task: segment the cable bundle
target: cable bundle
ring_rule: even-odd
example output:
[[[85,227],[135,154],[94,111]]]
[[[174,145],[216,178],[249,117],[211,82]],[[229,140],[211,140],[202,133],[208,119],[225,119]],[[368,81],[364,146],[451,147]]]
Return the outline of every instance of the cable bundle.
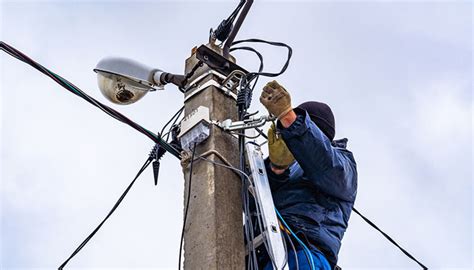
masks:
[[[152,156],[159,149],[163,149],[172,154],[179,159],[181,158],[179,150],[168,142],[169,136],[184,107],[179,110],[162,129],[161,133],[157,135],[136,123],[117,111],[101,103],[84,92],[72,83],[41,65],[19,51],[2,41],[0,41],[0,49],[19,60],[28,64],[53,80],[70,92],[82,98],[115,119],[128,125],[140,132],[151,139],[157,144],[156,148],[139,171],[136,176],[99,226],[86,238],[72,254],[58,269],[63,269],[70,260],[82,249],[101,227],[104,223],[113,213],[122,201],[140,175],[154,159],[159,160],[160,155]],[[252,94],[258,80],[259,76],[274,77],[278,76],[285,72],[289,64],[292,54],[292,50],[290,46],[280,42],[274,42],[257,39],[248,39],[233,42],[232,46],[245,42],[262,43],[280,47],[284,47],[288,49],[287,59],[280,71],[276,73],[262,72],[263,68],[263,57],[257,50],[251,47],[232,47],[230,51],[239,50],[245,50],[254,52],[258,57],[260,61],[260,66],[258,72],[251,72],[245,75],[241,81],[238,94],[237,103],[239,107],[239,117],[241,121],[246,115],[247,110],[251,105]],[[250,201],[249,187],[252,185],[248,176],[245,172],[243,147],[244,145],[244,136],[239,134],[239,148],[241,156],[240,165],[240,169],[211,161],[201,157],[204,160],[231,169],[239,174],[242,178],[243,187],[242,192],[242,197],[244,204],[243,208],[245,219],[245,236],[248,247],[248,262],[247,269],[258,269],[258,263],[255,250],[252,245],[254,237],[254,226],[252,220],[252,214],[249,207]],[[232,30],[233,22],[245,2],[246,1],[242,0],[239,5],[230,16],[220,24],[215,33],[218,40],[224,42]],[[369,220],[362,215],[354,208],[353,210],[363,218],[369,224],[384,235],[387,239],[399,248],[406,255],[418,263],[424,269],[428,269],[401,247],[392,239]],[[291,234],[304,249],[313,270],[314,268],[314,263],[312,259],[311,252],[304,244],[291,230],[277,210],[276,212],[282,222]],[[186,220],[190,199],[188,190],[188,197],[186,201],[186,207],[183,225],[183,232]],[[191,170],[189,182],[190,188],[195,149],[194,147],[191,159]],[[165,140],[161,137],[165,128],[173,121],[170,127]],[[180,246],[180,253],[179,266],[180,268],[182,246]],[[292,240],[288,237],[291,245],[296,252]],[[191,78],[192,72],[185,79]],[[259,129],[260,135],[265,136]],[[182,245],[183,233],[180,240]],[[256,215],[259,216],[258,208]],[[260,222],[258,224],[262,230]],[[249,85],[254,82],[252,87]]]
[[[258,39],[247,39],[233,42],[232,46],[242,43],[263,43],[275,46],[286,47],[288,50],[288,54],[286,62],[280,71],[276,73],[262,72],[264,67],[262,54],[252,47],[231,47],[230,51],[241,50],[247,50],[255,53],[259,59],[260,63],[258,72],[251,72],[247,74],[242,78],[237,95],[237,104],[239,112],[239,120],[243,120],[247,114],[247,110],[251,104],[252,94],[258,80],[259,76],[276,77],[286,71],[292,54],[292,50],[290,46],[280,42],[274,42]],[[249,189],[252,183],[242,174],[241,173],[242,185],[242,196],[244,216],[244,233],[247,245],[248,251],[247,270],[258,269],[258,261],[256,251],[251,243],[253,243],[254,237],[254,228],[252,213],[249,206],[250,202],[250,198]],[[245,171],[245,166],[244,149],[245,139],[243,135],[239,135],[240,168],[240,171]],[[258,212],[257,210],[257,225],[260,225],[259,221]],[[249,86],[253,81],[254,83],[252,87]]]
[[[268,44],[274,46],[287,48],[288,52],[286,61],[280,71],[275,73],[267,72],[262,72],[264,64],[263,63],[263,58],[262,54],[255,49],[251,47],[232,47],[229,51],[240,50],[246,50],[254,52],[258,57],[260,61],[260,66],[258,72],[253,72],[247,73],[241,81],[240,90],[238,94],[237,106],[243,106],[245,110],[249,108],[251,103],[252,94],[258,80],[259,76],[272,77],[276,77],[284,73],[287,69],[289,65],[290,60],[292,56],[292,48],[288,45],[284,43],[280,42],[276,42],[259,39],[253,39],[249,39],[234,41],[232,44],[232,46],[242,43],[261,43]],[[254,80],[254,84],[251,89],[249,86],[252,82]]]
[[[259,76],[274,77],[278,76],[285,72],[289,64],[292,54],[292,48],[284,43],[267,41],[259,39],[247,39],[233,42],[232,45],[246,42],[263,43],[281,47],[286,47],[288,50],[287,59],[280,71],[276,73],[262,72],[263,68],[263,56],[255,49],[251,47],[232,47],[229,51],[240,50],[245,50],[254,52],[258,57],[260,61],[259,72],[251,72],[245,75],[243,79],[241,80],[240,89],[237,96],[237,104],[239,108],[239,117],[242,118],[246,116],[246,110],[250,107],[252,94]],[[249,197],[248,191],[249,185],[246,180],[242,182],[244,186],[242,195],[244,204],[245,228],[246,243],[251,243],[254,237],[253,230],[247,228],[253,228],[252,219],[248,209]],[[397,247],[408,257],[414,261],[424,269],[429,269],[412,255],[404,249],[389,236],[363,215],[356,209],[352,208],[359,216],[371,226],[378,231],[388,240]],[[311,252],[297,236],[293,233],[280,214],[277,209],[275,209],[278,216],[281,221],[291,234],[303,248],[312,269],[315,267],[312,259]],[[248,252],[249,257],[247,269],[257,269],[258,267],[255,251],[248,244],[249,248]],[[239,141],[241,160],[240,172],[244,171],[243,150],[243,134],[239,134]],[[248,86],[254,81],[252,88]],[[265,135],[261,131],[257,129],[261,135]],[[244,180],[245,175],[242,174],[242,180]],[[231,168],[235,170],[237,168]],[[291,239],[289,239],[292,245]]]
[[[233,24],[236,17],[239,12],[245,3],[245,0],[241,0],[239,4],[229,16],[228,18],[223,20],[219,25],[215,31],[214,34],[217,40],[224,42],[228,37],[233,28]]]

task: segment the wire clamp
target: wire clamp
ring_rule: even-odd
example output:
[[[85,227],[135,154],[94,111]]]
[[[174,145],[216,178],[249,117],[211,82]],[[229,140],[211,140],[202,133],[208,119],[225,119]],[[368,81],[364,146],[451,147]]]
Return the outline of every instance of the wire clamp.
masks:
[[[225,131],[239,131],[241,130],[257,128],[263,126],[266,122],[273,121],[275,118],[272,116],[265,115],[257,117],[256,117],[252,115],[242,121],[232,121],[231,119],[227,119],[219,123],[216,124]]]

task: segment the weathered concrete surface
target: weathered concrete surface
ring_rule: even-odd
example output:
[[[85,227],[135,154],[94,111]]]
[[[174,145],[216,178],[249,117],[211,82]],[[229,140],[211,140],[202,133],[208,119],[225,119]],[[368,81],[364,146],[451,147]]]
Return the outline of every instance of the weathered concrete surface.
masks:
[[[202,269],[210,270],[215,269],[245,269],[244,251],[241,188],[241,179],[230,170],[201,160],[194,162],[191,189],[190,205],[185,229],[184,244],[184,270]],[[229,119],[237,120],[237,109],[234,100],[224,94],[214,87],[210,87],[189,99],[185,105],[185,116],[199,106],[209,107],[211,119],[218,120]],[[222,154],[231,164],[238,166],[239,162],[238,155],[238,142],[236,138],[214,126],[211,129],[210,137],[196,148],[196,157],[209,150],[215,150]],[[194,67],[198,61],[193,54],[186,62],[186,74]],[[185,178],[185,192],[184,199],[186,204],[190,166],[182,170]],[[205,64],[203,67],[199,68],[189,82],[209,69]],[[222,163],[216,155],[211,155],[206,158]],[[208,77],[201,82],[204,83],[212,77]]]

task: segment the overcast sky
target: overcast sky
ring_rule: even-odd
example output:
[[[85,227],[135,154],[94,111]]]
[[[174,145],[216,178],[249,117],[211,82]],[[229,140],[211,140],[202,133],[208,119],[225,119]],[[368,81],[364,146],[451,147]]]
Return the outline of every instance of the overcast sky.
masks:
[[[472,5],[470,1],[417,2],[294,2],[290,0],[277,2],[256,1],[237,38],[260,38],[285,42],[293,47],[294,54],[287,72],[278,79],[290,92],[295,106],[304,101],[317,100],[330,104],[336,116],[336,138],[347,137],[358,164],[359,186],[356,207],[374,221],[431,269],[472,269],[473,265],[472,46]],[[1,52],[1,183],[0,187],[1,219],[0,269],[51,269],[60,265],[106,214],[145,160],[153,144],[148,138],[84,102],[32,68]],[[207,42],[209,27],[215,27],[236,6],[237,0],[217,2],[169,2],[1,1],[1,39],[72,82],[92,96],[109,105],[97,88],[96,77],[92,70],[102,57],[111,55],[128,57],[171,72],[182,73],[192,47]],[[146,171],[108,223],[70,263],[71,268],[91,269],[176,268],[183,209],[183,181],[181,167],[174,157],[168,155],[163,158],[158,187],[153,186],[152,169]],[[339,264],[345,269],[418,269],[416,265],[354,214],[343,241]],[[148,129],[158,130],[182,104],[183,95],[171,86],[162,92],[148,94],[142,101],[129,106],[111,105]],[[258,45],[264,55],[267,70],[276,72],[284,62],[286,51]],[[252,54],[237,53],[238,62],[251,71],[259,64]],[[263,109],[255,97],[252,110]],[[258,89],[267,81],[261,79]]]

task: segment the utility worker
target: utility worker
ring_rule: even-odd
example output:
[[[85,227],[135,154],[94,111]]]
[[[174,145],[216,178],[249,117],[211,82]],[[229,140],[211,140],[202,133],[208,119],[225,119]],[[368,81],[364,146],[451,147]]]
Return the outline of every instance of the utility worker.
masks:
[[[317,269],[335,269],[343,235],[347,228],[349,219],[356,196],[357,184],[357,177],[356,164],[351,152],[346,149],[347,139],[334,140],[335,132],[335,122],[333,114],[329,106],[323,103],[313,101],[304,103],[295,108],[292,107],[289,93],[277,81],[273,81],[264,86],[260,101],[270,113],[278,118],[276,128],[273,124],[268,133],[269,158],[265,160],[267,172],[275,205],[290,228],[307,246],[311,251],[313,265]],[[298,260],[299,269],[313,269],[301,245],[294,241],[297,250],[296,254],[288,247],[288,261],[290,269],[296,269],[295,259]],[[272,269],[272,263],[267,259],[264,269]]]

